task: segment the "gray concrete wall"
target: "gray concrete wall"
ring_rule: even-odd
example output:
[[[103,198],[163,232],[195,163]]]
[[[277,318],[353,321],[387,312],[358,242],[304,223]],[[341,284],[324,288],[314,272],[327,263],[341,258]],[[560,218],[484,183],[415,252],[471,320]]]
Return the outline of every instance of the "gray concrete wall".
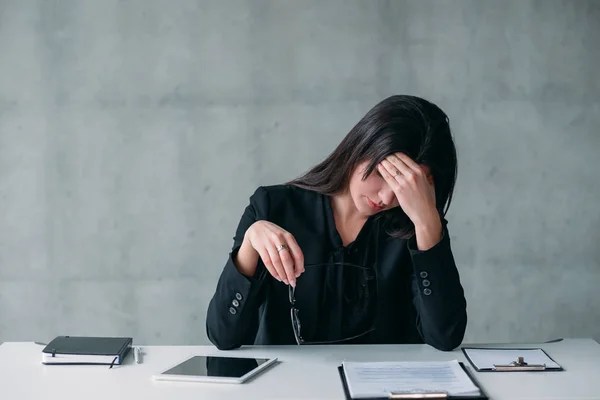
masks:
[[[598,182],[600,139],[600,1],[185,1],[181,0],[95,1],[0,0],[0,341],[47,340],[58,334],[132,335],[139,344],[207,344],[204,325],[206,306],[225,261],[237,222],[255,186],[290,180],[324,157],[371,106],[392,93],[420,94],[439,104],[449,113],[459,149],[459,176],[455,201],[448,216],[456,256],[470,305],[467,341],[523,341],[579,336],[600,338],[600,186]]]

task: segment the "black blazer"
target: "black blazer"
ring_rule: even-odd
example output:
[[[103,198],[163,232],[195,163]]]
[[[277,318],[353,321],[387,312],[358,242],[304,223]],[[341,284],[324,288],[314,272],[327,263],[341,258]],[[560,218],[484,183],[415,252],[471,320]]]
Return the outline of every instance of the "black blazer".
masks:
[[[370,217],[354,242],[344,247],[336,228],[329,196],[287,185],[258,187],[241,217],[234,239],[233,248],[218,280],[215,292],[208,306],[206,325],[208,338],[219,349],[233,349],[245,345],[277,345],[296,344],[290,313],[288,286],[272,277],[259,259],[255,275],[249,278],[239,273],[232,259],[241,246],[246,230],[257,220],[267,220],[292,233],[303,252],[306,270],[297,280],[296,305],[300,312],[304,340],[337,340],[370,327],[376,328],[355,343],[385,344],[426,343],[438,349],[448,351],[458,347],[462,342],[467,324],[466,301],[451,249],[446,219],[443,219],[443,233],[441,241],[427,251],[418,251],[414,238],[407,240],[395,239],[386,234],[382,226],[382,220],[376,216]],[[375,309],[345,308],[341,303],[347,293],[361,293],[361,287],[355,282],[346,282],[341,267],[316,268],[312,271],[308,264],[329,263],[333,261],[357,264],[373,269],[376,275],[377,291],[370,301],[376,301]]]

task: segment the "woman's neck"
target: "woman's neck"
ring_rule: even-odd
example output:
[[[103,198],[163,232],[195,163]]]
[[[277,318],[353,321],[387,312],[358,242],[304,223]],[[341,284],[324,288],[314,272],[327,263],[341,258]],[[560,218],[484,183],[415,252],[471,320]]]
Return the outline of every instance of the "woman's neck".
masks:
[[[332,196],[331,202],[334,215],[337,221],[343,224],[354,223],[360,221],[364,222],[367,218],[362,215],[356,207],[352,198],[349,193],[342,193]]]
[[[342,245],[345,246],[355,241],[359,233],[367,220],[368,219],[361,215],[356,207],[352,198],[349,194],[341,194],[332,197],[331,202],[336,228],[339,235],[342,241]]]

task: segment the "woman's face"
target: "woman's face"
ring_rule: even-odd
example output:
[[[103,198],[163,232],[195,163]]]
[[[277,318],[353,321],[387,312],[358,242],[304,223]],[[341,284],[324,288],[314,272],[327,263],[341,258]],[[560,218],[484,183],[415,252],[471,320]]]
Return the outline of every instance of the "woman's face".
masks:
[[[400,205],[391,187],[380,174],[377,168],[363,181],[364,170],[368,167],[369,161],[365,161],[360,163],[350,177],[349,186],[349,192],[353,200],[356,207],[362,215],[367,217],[383,211],[391,209]],[[428,176],[431,169],[421,163],[421,167]]]

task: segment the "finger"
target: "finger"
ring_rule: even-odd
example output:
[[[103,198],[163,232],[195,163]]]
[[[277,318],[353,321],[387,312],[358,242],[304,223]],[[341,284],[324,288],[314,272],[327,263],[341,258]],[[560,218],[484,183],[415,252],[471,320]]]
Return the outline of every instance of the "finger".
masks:
[[[390,186],[394,192],[396,191],[399,185],[398,180],[393,176],[392,175],[386,166],[381,163],[379,164],[378,168],[382,176]]]
[[[411,175],[415,172],[407,165],[405,163],[402,159],[398,158],[396,155],[392,155],[388,157],[383,161],[386,161],[393,165],[393,167],[403,175],[407,177]]]
[[[294,260],[295,270],[295,274],[296,278],[304,272],[304,257],[302,252],[294,237],[290,233],[286,233],[285,238],[286,242],[288,245],[292,256]]]
[[[406,176],[405,173],[407,172],[405,171],[401,171],[394,165],[389,161],[386,159],[381,162],[385,169],[391,177],[391,179],[397,183],[397,184],[403,182],[403,178],[407,177]],[[408,169],[406,166],[404,167]]]
[[[284,269],[285,274],[284,278],[286,278],[289,283],[293,287],[295,287],[295,282],[296,278],[294,268],[294,262],[289,249],[288,244],[285,237],[287,232],[281,229],[274,234],[273,240],[277,250]],[[279,248],[280,245],[285,245],[285,248]]]
[[[296,275],[294,267],[294,260],[288,248],[280,249],[279,253],[284,269],[287,278],[286,278],[291,286],[294,287],[296,286]]]
[[[279,281],[282,281],[281,277],[278,274],[274,267],[269,254],[266,249],[267,248],[261,248],[261,249],[257,251],[264,264],[266,268],[273,277]]]
[[[403,153],[397,153],[396,152],[395,157],[400,160],[408,167],[412,169],[413,171],[418,172],[423,172],[422,168],[411,158],[405,154]]]
[[[432,174],[430,170],[425,169],[422,165],[417,164],[412,158],[403,153],[396,153],[396,157],[401,160],[410,168],[415,172],[415,177],[419,177],[423,176],[432,187],[434,184],[434,179]]]
[[[279,254],[276,249],[274,244],[267,240],[267,242],[265,245],[271,259],[273,265],[278,275],[285,284],[289,284],[287,277],[280,258]]]
[[[411,182],[409,183],[415,184],[420,177],[424,176],[424,175],[422,170],[416,171],[409,167],[400,159],[395,156],[390,156],[390,160],[393,161],[394,168],[398,168],[399,174],[395,175],[395,177],[401,184],[407,182]],[[397,179],[401,177],[402,179]]]

